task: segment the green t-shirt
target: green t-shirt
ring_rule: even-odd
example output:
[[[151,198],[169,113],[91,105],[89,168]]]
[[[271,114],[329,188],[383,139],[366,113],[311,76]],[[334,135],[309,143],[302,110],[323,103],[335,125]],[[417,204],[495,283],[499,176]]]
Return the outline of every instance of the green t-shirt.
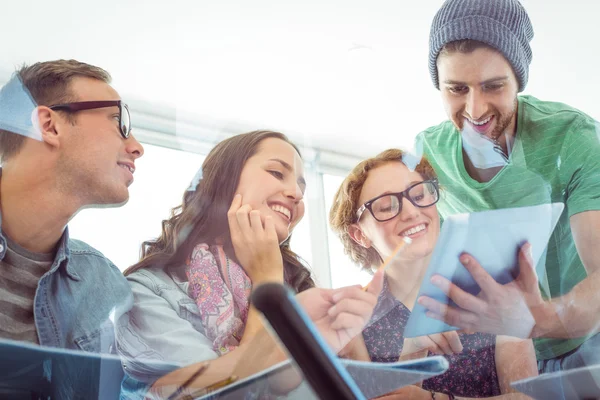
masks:
[[[549,242],[546,254],[540,259],[542,264],[545,259],[546,277],[540,276],[540,286],[545,297],[556,297],[567,293],[588,275],[578,255],[571,232],[569,217],[580,212],[600,209],[600,125],[590,117],[580,111],[561,103],[541,101],[531,96],[519,96],[518,101],[517,132],[508,164],[490,182],[480,183],[470,177],[464,166],[461,137],[460,133],[449,120],[418,134],[417,149],[421,146],[423,153],[432,164],[439,178],[442,194],[438,207],[442,218],[452,214],[542,204],[550,202],[561,202],[565,204],[565,209]],[[534,339],[538,359],[543,360],[559,356],[577,347],[590,336],[566,340],[560,339]]]

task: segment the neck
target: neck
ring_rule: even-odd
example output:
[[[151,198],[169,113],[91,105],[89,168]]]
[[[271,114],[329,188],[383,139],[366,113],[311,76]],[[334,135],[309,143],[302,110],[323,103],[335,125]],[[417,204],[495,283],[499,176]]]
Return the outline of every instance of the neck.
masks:
[[[386,271],[386,275],[389,289],[393,296],[404,304],[408,308],[412,310],[422,281],[429,263],[430,255],[419,259],[409,261],[399,260],[390,265]]]
[[[502,147],[502,149],[506,155],[510,156],[509,148],[512,150],[514,139],[516,135],[516,113],[512,122],[503,133],[498,137],[497,141],[498,145]],[[510,142],[510,147],[509,145]]]
[[[501,171],[503,167],[496,167],[485,169],[481,169],[474,166],[463,148],[463,158],[466,171],[473,179],[481,183],[490,181]],[[517,129],[517,113],[516,111],[511,122],[506,129],[498,138],[496,142],[502,149],[502,150],[509,158],[513,147]]]
[[[0,179],[0,209],[2,213],[2,229],[5,234],[22,247],[30,251],[40,253],[48,253],[53,251],[61,237],[69,220],[74,216],[79,208],[76,203],[59,191],[55,176],[47,166],[33,160],[18,163],[10,162],[2,168],[2,175]]]

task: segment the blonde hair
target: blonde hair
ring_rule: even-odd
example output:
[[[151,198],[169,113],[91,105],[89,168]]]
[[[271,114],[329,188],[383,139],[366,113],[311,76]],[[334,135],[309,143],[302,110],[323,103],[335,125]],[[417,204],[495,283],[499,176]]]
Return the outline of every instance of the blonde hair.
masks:
[[[365,248],[353,240],[349,232],[350,226],[356,222],[356,212],[360,206],[359,199],[362,189],[370,171],[389,162],[399,162],[405,165],[404,156],[408,154],[399,149],[388,149],[373,157],[360,162],[345,179],[336,193],[329,216],[329,220],[332,230],[337,233],[344,247],[345,253],[355,262],[369,270],[374,266],[381,264],[382,259],[374,248]],[[437,177],[431,165],[425,158],[421,158],[414,170],[420,174],[425,179],[436,179]]]

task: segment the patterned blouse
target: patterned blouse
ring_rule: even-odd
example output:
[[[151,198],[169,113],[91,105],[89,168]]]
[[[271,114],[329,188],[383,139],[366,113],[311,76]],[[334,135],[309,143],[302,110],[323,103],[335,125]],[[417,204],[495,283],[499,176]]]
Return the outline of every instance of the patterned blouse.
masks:
[[[463,345],[463,351],[459,354],[444,356],[449,362],[449,368],[444,374],[433,377],[424,381],[422,385],[423,389],[452,394],[456,396],[475,397],[489,397],[496,396],[501,394],[495,363],[495,335],[477,333],[473,334],[458,334]],[[393,296],[389,290],[386,280],[370,323],[367,328],[362,332],[368,352],[373,362],[397,362],[403,347],[403,333],[411,311],[402,303]]]

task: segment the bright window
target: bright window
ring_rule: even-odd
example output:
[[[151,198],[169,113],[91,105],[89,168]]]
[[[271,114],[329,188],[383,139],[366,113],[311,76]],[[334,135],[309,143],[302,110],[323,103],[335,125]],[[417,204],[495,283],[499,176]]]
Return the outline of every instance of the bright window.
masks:
[[[135,180],[129,189],[130,199],[127,204],[119,208],[87,209],[79,213],[69,224],[71,238],[82,240],[100,251],[114,263],[119,269],[124,270],[138,261],[142,242],[146,240],[156,238],[161,232],[161,221],[169,217],[171,208],[181,204],[184,192],[201,166],[205,156],[193,153],[145,144],[145,154],[136,163]]]

